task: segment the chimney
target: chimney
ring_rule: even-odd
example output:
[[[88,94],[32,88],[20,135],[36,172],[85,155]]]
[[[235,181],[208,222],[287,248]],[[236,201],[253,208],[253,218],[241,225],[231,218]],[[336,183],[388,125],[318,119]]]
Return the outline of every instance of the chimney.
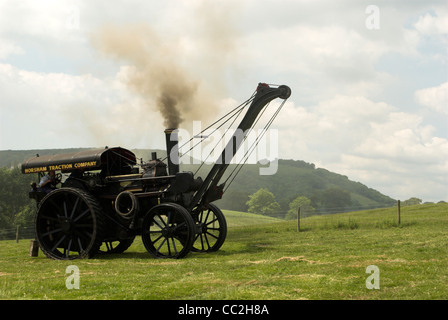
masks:
[[[177,127],[172,129],[166,129],[165,131],[167,155],[168,165],[169,174],[174,175],[180,171],[179,166],[179,161],[178,138],[178,131]]]

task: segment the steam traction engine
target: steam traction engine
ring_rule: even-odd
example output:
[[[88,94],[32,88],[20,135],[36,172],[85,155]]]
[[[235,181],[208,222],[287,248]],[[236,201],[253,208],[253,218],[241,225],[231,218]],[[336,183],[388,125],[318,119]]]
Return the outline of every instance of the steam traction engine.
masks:
[[[130,246],[137,235],[141,235],[143,243],[148,252],[157,258],[182,258],[191,251],[210,252],[218,250],[224,243],[227,231],[226,219],[220,209],[212,203],[223,196],[224,185],[219,182],[229,164],[229,153],[232,158],[242,143],[232,138],[205,178],[195,177],[192,172],[180,172],[178,160],[177,129],[165,129],[167,149],[167,165],[153,153],[151,160],[143,164],[138,164],[135,154],[127,149],[116,147],[49,156],[34,157],[22,163],[22,172],[26,174],[37,173],[41,177],[47,172],[55,172],[54,183],[61,186],[48,193],[36,187],[28,195],[37,201],[38,207],[35,218],[35,235],[41,249],[47,257],[61,260],[93,257],[97,252],[122,253]],[[264,107],[271,101],[277,98],[286,100],[291,94],[290,88],[286,86],[275,87],[264,84],[259,84],[255,93],[248,101],[249,106],[237,129],[245,132],[253,126]],[[61,183],[62,173],[71,175]]]

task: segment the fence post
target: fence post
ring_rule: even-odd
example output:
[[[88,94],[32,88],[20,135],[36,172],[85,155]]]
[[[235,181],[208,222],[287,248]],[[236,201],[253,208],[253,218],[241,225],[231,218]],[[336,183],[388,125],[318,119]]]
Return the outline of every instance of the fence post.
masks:
[[[299,206],[298,211],[298,225],[297,223],[298,232],[300,232],[300,211],[301,211]]]
[[[401,207],[400,200],[397,200],[397,208],[398,222],[398,226],[400,226],[401,222]]]
[[[16,231],[16,243],[20,242],[19,241],[19,226],[18,224]]]

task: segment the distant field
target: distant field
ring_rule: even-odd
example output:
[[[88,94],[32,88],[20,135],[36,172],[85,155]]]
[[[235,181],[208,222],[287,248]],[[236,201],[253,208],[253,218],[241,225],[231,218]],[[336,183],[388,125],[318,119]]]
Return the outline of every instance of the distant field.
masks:
[[[284,222],[284,220],[267,216],[264,216],[256,214],[226,210],[222,210],[226,218],[227,224],[229,228],[246,226],[250,226],[278,222]]]
[[[227,240],[219,252],[206,254],[192,253],[182,260],[156,260],[146,253],[139,237],[125,253],[117,255],[102,255],[90,260],[56,261],[46,259],[40,251],[38,258],[28,257],[29,240],[11,241],[0,241],[0,299],[200,299],[265,299],[269,300],[322,299],[448,299],[448,204],[429,204],[401,208],[401,225],[397,225],[396,208],[382,209],[306,218],[301,221],[301,232],[297,232],[297,221],[286,221],[230,211],[225,212],[229,227]],[[69,290],[66,286],[66,267],[75,264],[79,269],[80,288]],[[370,273],[366,273],[366,267],[375,265],[379,271],[379,289],[366,289],[366,280]]]

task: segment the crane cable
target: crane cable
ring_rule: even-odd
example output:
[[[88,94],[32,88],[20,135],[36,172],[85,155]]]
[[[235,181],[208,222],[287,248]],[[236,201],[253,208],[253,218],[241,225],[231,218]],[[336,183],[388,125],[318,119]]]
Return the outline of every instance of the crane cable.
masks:
[[[245,154],[243,158],[244,159],[243,163],[237,164],[224,182],[226,185],[226,187],[223,192],[225,192],[230,186],[243,167],[246,163],[252,153],[256,148],[263,137],[283,107],[287,99],[285,99],[279,106],[272,117],[269,120],[263,129],[261,134],[259,134],[252,145],[248,149]],[[267,108],[266,107],[256,121],[254,125],[257,123],[261,116]],[[244,141],[248,137],[248,133],[244,138]],[[229,179],[231,179],[229,183],[227,184]],[[253,126],[252,128],[249,130],[252,130]]]
[[[252,102],[256,94],[256,90],[249,99],[239,105],[222,117],[204,129],[198,134],[192,137],[179,148],[180,149],[191,142],[195,138],[200,136],[201,140],[195,144],[188,150],[186,152],[179,156],[179,159],[188,154],[196,147],[200,144],[206,139],[213,134],[233,118],[233,120],[229,126],[224,133],[227,133],[240,115],[244,109],[246,107]],[[195,171],[194,175],[196,175],[201,168],[209,157],[213,153],[215,149],[221,142],[225,136],[225,134],[221,136],[221,137],[214,147],[212,148],[210,153],[207,156],[201,163],[198,169]],[[205,132],[221,121],[223,121],[220,125],[215,128],[208,136],[202,136]],[[226,119],[225,121],[222,120]]]

